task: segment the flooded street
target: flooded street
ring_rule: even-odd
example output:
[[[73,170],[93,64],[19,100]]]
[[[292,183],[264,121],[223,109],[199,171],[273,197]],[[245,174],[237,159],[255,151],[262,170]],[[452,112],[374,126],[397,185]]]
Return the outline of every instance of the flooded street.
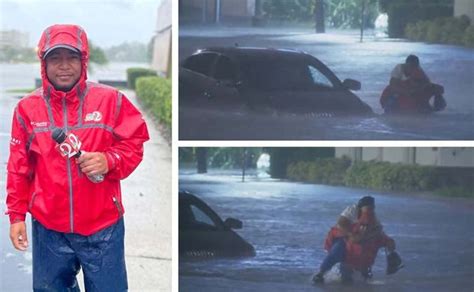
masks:
[[[355,92],[360,98],[372,107],[376,115],[372,117],[342,117],[283,115],[268,115],[239,109],[227,111],[212,110],[195,107],[191,108],[180,108],[180,139],[247,140],[289,139],[294,140],[438,140],[455,140],[474,139],[474,85],[472,77],[474,73],[474,55],[472,49],[454,46],[417,43],[391,39],[377,38],[370,31],[366,32],[365,42],[360,43],[358,33],[354,31],[330,31],[325,34],[314,34],[310,29],[264,29],[216,28],[208,27],[200,29],[185,27],[180,29],[180,38],[179,59],[183,59],[199,48],[217,46],[242,46],[277,48],[291,48],[309,53],[322,61],[342,80],[349,78],[361,81],[363,89]],[[443,112],[425,116],[383,116],[379,100],[380,94],[389,81],[391,71],[396,64],[403,63],[408,54],[415,54],[419,56],[421,65],[432,81],[443,85],[448,106]]]
[[[257,255],[253,258],[231,260],[225,259],[188,262],[180,261],[179,274],[180,291],[462,291],[471,292],[474,288],[474,232],[472,228],[474,221],[474,205],[468,201],[447,199],[391,193],[380,194],[361,189],[297,183],[248,176],[242,184],[239,171],[212,171],[205,175],[194,174],[195,170],[181,169],[179,184],[180,190],[188,190],[201,198],[224,219],[230,217],[241,219],[244,228],[236,231],[255,247]],[[393,276],[385,276],[385,256],[381,249],[373,268],[374,278],[365,284],[357,274],[353,286],[344,286],[339,282],[337,268],[330,271],[325,286],[312,286],[310,279],[324,257],[323,242],[327,232],[345,207],[356,203],[358,199],[369,193],[375,197],[377,214],[387,234],[394,238],[399,252],[406,267]]]

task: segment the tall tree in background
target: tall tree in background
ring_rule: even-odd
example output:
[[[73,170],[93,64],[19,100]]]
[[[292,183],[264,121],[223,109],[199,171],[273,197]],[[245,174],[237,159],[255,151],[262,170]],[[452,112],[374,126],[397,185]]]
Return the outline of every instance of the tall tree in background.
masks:
[[[105,53],[103,49],[97,46],[95,46],[89,39],[90,58],[90,62],[95,63],[101,65],[109,63]]]
[[[316,0],[315,7],[314,15],[315,15],[315,24],[316,33],[325,33],[325,19],[324,4],[324,0]]]
[[[311,22],[315,24],[315,31],[321,33],[325,32],[326,25],[331,27],[344,29],[349,28],[359,28],[361,24],[361,9],[362,0],[269,0],[263,1],[262,9],[264,17],[269,20],[285,23],[307,23]],[[364,19],[363,24],[365,28],[374,26],[374,22],[379,13],[377,3],[378,0],[365,0]]]
[[[198,164],[200,169],[203,170],[204,166],[212,168],[233,169],[237,169],[242,168],[242,163],[245,163],[245,169],[256,168],[256,163],[263,151],[262,147],[251,147],[247,148],[235,147],[209,147],[205,148],[199,147],[192,148],[188,147],[179,147],[179,162],[184,167],[188,164]],[[243,154],[245,151],[245,160],[243,160]]]
[[[265,148],[266,152],[270,154],[270,175],[274,178],[287,178],[287,166],[291,163],[302,161],[313,161],[318,158],[334,157],[335,153],[335,148],[325,147],[309,147],[305,148],[293,147],[273,147],[271,148]]]
[[[203,147],[199,147],[197,148],[196,149],[196,154],[197,168],[197,172],[200,173],[207,173],[207,148]]]

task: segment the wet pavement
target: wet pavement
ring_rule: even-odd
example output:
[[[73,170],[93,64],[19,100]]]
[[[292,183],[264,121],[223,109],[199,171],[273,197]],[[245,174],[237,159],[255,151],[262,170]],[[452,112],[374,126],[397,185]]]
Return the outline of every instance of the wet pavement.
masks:
[[[149,116],[145,115],[151,138],[145,145],[144,159],[135,172],[122,183],[123,201],[125,209],[125,248],[129,287],[129,291],[171,291],[171,147],[156,129],[153,119]],[[0,75],[0,164],[0,207],[2,214],[6,210],[5,199],[6,162],[8,158],[11,121],[13,110],[22,93],[8,93],[7,89],[34,88],[34,78],[39,77],[39,64],[2,64]],[[9,226],[8,217],[3,215],[0,219],[0,291],[9,291],[16,292],[31,291],[32,264],[31,247],[24,253],[16,251],[11,245],[8,235]],[[99,78],[125,80],[125,69],[139,64],[123,63],[121,64],[111,64],[107,67],[96,67],[91,75],[91,79]],[[134,105],[139,105],[132,91],[124,91]]]
[[[180,108],[179,115],[180,139],[191,140],[209,139],[216,140],[274,140],[278,139],[305,140],[457,140],[474,139],[474,85],[472,77],[474,73],[474,49],[453,46],[418,43],[395,39],[377,38],[370,31],[366,32],[365,42],[360,43],[358,33],[354,31],[330,31],[326,34],[315,34],[309,29],[296,28],[268,29],[198,27],[194,28],[180,26],[180,36],[179,59],[182,60],[199,48],[217,46],[250,46],[276,48],[290,48],[303,51],[315,56],[326,64],[340,79],[351,78],[362,81],[362,89],[355,92],[360,98],[372,107],[376,115],[372,117],[343,117],[284,115],[269,115],[238,109],[225,111],[199,108]],[[390,72],[396,64],[402,63],[408,54],[415,54],[419,56],[423,68],[433,82],[442,84],[445,88],[445,95],[448,105],[445,111],[425,116],[381,116],[383,111],[379,103],[380,94],[389,81]]]
[[[199,196],[224,219],[230,217],[242,220],[244,229],[236,230],[242,237],[255,246],[257,257],[233,260],[223,259],[200,261],[181,261],[179,268],[180,291],[460,291],[473,292],[474,285],[474,201],[439,198],[428,195],[413,195],[401,193],[376,193],[363,189],[296,183],[249,176],[242,184],[239,171],[224,171],[212,170],[206,175],[195,174],[195,170],[180,169],[179,189],[190,191]],[[380,251],[373,268],[374,278],[367,283],[357,276],[353,285],[345,286],[340,282],[336,267],[328,273],[326,284],[314,287],[309,280],[324,257],[323,242],[327,232],[346,206],[356,203],[359,198],[369,193],[376,198],[376,211],[386,233],[395,239],[399,252],[406,266],[395,275],[385,276],[385,253]]]
[[[5,197],[6,195],[6,165],[9,153],[8,154],[10,135],[10,129],[13,109],[18,100],[11,95],[7,95],[2,87],[0,99],[0,191],[0,273],[1,277],[0,286],[0,291],[26,291],[30,290],[31,284],[32,262],[31,248],[26,252],[22,253],[15,250],[12,246],[9,237],[9,222],[8,217],[2,214],[6,211]],[[27,227],[28,235],[30,235],[31,230],[29,218]]]

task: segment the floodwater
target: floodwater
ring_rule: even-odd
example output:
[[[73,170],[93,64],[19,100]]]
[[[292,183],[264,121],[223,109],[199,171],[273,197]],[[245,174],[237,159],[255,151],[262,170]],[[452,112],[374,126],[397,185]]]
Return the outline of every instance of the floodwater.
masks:
[[[326,115],[311,116],[262,114],[240,109],[223,111],[196,107],[190,108],[180,108],[180,139],[191,140],[202,140],[206,139],[219,140],[342,140],[474,140],[474,50],[457,46],[417,43],[396,39],[378,38],[371,31],[366,32],[365,41],[360,43],[358,34],[354,31],[330,31],[326,34],[315,34],[307,29],[264,29],[216,28],[208,27],[199,29],[180,28],[180,38],[179,59],[182,60],[199,48],[217,46],[245,46],[275,48],[290,48],[307,52],[324,62],[340,79],[351,78],[362,82],[362,90],[354,92],[371,107],[377,115],[370,117],[346,117]],[[415,54],[419,56],[423,68],[433,82],[441,84],[445,87],[445,96],[448,106],[444,111],[430,115],[418,116],[384,116],[379,101],[380,94],[389,81],[391,70],[399,63],[403,63],[408,54]]]
[[[195,170],[180,169],[179,188],[193,193],[200,197],[224,219],[230,217],[242,220],[244,228],[236,231],[255,247],[257,256],[253,258],[208,260],[204,261],[180,261],[179,266],[179,291],[460,291],[473,292],[474,285],[474,205],[472,201],[444,199],[398,193],[375,193],[360,189],[288,182],[250,175],[242,184],[240,171],[227,171],[211,170],[209,174],[195,174]],[[340,283],[337,267],[330,271],[324,286],[313,286],[310,280],[325,255],[323,243],[326,234],[346,206],[356,203],[358,199],[369,193],[375,197],[377,214],[387,234],[394,238],[406,268],[393,275],[385,276],[385,253],[380,251],[373,268],[374,278],[366,283],[356,274],[354,285],[346,286]]]
[[[8,237],[9,231],[9,226],[8,217],[3,214],[6,209],[5,199],[6,195],[5,191],[6,185],[6,165],[9,154],[9,146],[11,123],[13,110],[20,97],[25,94],[19,93],[11,93],[6,91],[13,89],[32,89],[35,85],[35,78],[40,78],[40,66],[38,62],[31,64],[1,64],[0,77],[0,184],[0,208],[1,212],[0,217],[0,291],[31,291],[32,258],[31,247],[25,252],[16,251],[12,246]],[[135,63],[112,63],[107,66],[100,67],[96,66],[90,76],[89,80],[105,79],[120,80],[126,80],[126,74],[125,70],[130,67],[147,67],[147,64]],[[27,220],[28,232],[31,232],[28,218]]]

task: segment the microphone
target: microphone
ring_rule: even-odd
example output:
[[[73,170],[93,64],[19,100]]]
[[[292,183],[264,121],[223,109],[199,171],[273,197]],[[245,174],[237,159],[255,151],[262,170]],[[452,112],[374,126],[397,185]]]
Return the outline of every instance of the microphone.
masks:
[[[81,148],[82,144],[78,137],[72,133],[66,135],[61,128],[55,128],[52,133],[52,139],[58,144],[56,148],[63,157],[72,158],[78,158],[82,155]],[[95,175],[87,176],[89,180],[95,183],[103,182],[105,176],[97,174],[99,175]]]

